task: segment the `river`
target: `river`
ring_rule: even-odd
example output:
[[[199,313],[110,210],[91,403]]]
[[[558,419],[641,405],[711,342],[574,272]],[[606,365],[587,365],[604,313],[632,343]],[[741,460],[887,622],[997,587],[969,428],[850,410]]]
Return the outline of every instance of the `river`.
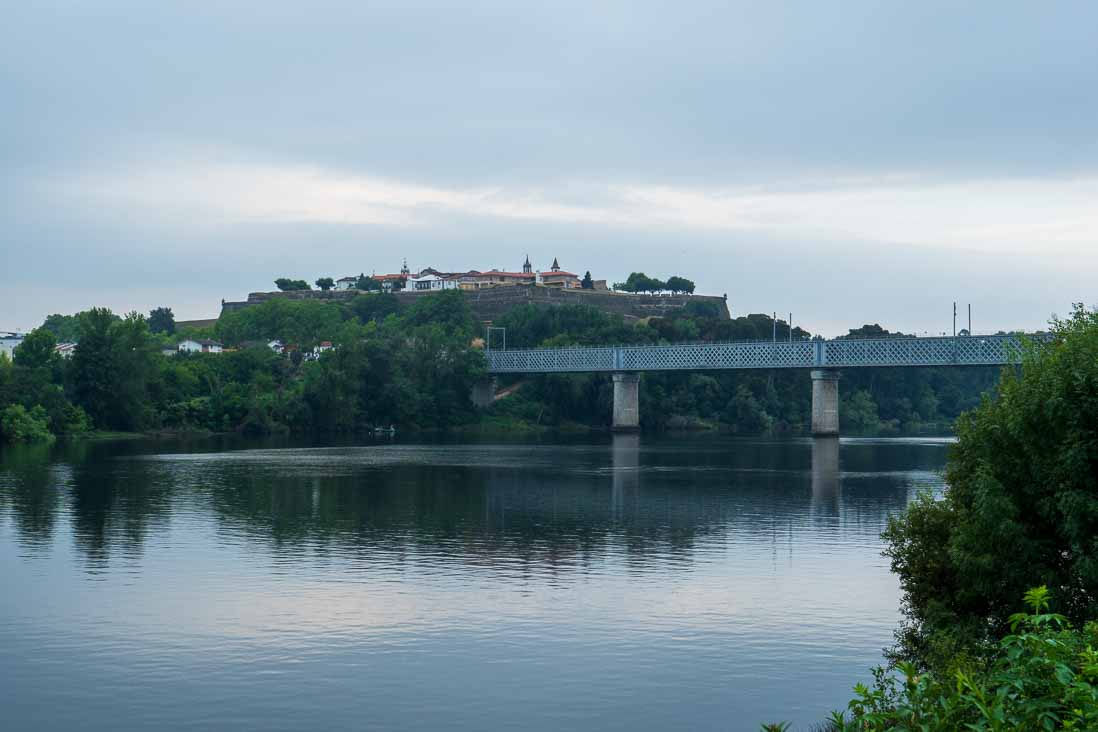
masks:
[[[644,435],[548,441],[414,444],[391,440],[330,446],[231,441],[93,443],[0,452],[0,700],[5,730],[353,729],[358,730],[757,730],[761,721],[787,720],[804,730],[849,699],[853,683],[868,680],[898,620],[899,585],[881,554],[880,530],[922,489],[940,490],[948,439],[746,439]]]

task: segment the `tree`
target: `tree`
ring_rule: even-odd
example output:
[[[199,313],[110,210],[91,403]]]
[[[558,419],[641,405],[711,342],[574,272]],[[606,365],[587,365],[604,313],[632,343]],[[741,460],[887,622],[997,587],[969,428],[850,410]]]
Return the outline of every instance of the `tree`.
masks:
[[[13,354],[16,367],[31,369],[49,368],[55,365],[58,359],[55,349],[57,343],[54,334],[44,328],[37,328],[26,336],[23,340],[15,349]]]
[[[1015,599],[1029,587],[1046,583],[1053,591],[1057,606],[1076,624],[1098,617],[1098,489],[1095,482],[1098,466],[1098,315],[1078,307],[1070,319],[1053,324],[1054,342],[1026,349],[1019,374],[1012,369],[1003,372],[997,400],[986,397],[978,407],[958,418],[958,440],[947,467],[948,488],[940,501],[926,495],[913,503],[902,516],[891,519],[884,535],[893,570],[900,577],[905,617],[894,655],[932,667],[948,663],[959,651],[983,648],[1005,630]]]
[[[581,289],[594,289],[594,283],[590,271],[587,271],[584,276],[581,282]]]
[[[674,293],[686,293],[693,294],[695,287],[694,282],[685,278],[676,275],[669,278],[666,283],[666,288]]]
[[[99,429],[135,430],[148,426],[152,406],[147,387],[155,374],[155,349],[144,317],[134,312],[119,321],[107,308],[94,308],[81,315],[81,336],[73,355],[69,373],[75,400],[86,411]]]
[[[62,343],[67,342],[74,342],[78,340],[80,326],[79,319],[79,315],[72,315],[50,314],[45,320],[41,327],[53,333],[57,341]]]
[[[360,274],[355,285],[356,289],[363,291],[380,291],[382,288],[380,282],[371,277],[368,277],[363,274]]]
[[[330,290],[334,287],[334,280],[330,277],[323,277],[316,280],[315,283],[318,288],[326,292]]]
[[[151,311],[148,320],[148,324],[150,332],[155,333],[163,333],[169,335],[175,333],[175,324],[174,315],[170,307],[158,307]]]
[[[115,316],[107,308],[93,308],[81,314],[80,340],[73,353],[70,374],[75,401],[87,412],[97,426],[103,426],[109,421],[113,400],[112,388],[116,373],[109,332]]]
[[[286,278],[279,278],[274,281],[279,290],[284,291],[292,291],[309,290],[310,288],[306,281],[302,280],[293,280]]]

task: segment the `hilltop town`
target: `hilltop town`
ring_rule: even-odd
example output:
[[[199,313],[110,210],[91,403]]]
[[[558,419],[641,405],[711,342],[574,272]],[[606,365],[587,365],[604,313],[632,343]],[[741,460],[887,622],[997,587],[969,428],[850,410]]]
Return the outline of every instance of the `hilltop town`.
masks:
[[[279,290],[253,292],[243,301],[222,301],[221,315],[276,299],[336,301],[349,300],[364,294],[377,293],[391,294],[409,302],[422,295],[447,291],[462,291],[475,296],[468,299],[474,316],[478,321],[491,322],[516,305],[525,304],[552,306],[567,304],[583,304],[633,320],[665,316],[684,307],[690,301],[712,301],[719,313],[728,318],[728,311],[723,297],[694,295],[695,284],[682,276],[670,276],[665,281],[634,271],[625,280],[609,286],[606,279],[594,279],[588,270],[582,276],[562,268],[556,256],[547,270],[535,269],[528,255],[517,272],[495,268],[486,270],[443,271],[430,267],[412,271],[405,259],[398,273],[375,274],[317,278],[313,286],[303,279],[278,278],[274,281]],[[209,325],[214,321],[191,321],[195,326]]]
[[[589,271],[583,277],[562,269],[555,256],[549,270],[534,269],[528,254],[520,271],[506,271],[498,269],[445,272],[428,266],[416,272],[410,270],[405,259],[399,273],[347,276],[328,282],[328,278],[322,278],[315,284],[322,289],[349,290],[375,290],[392,291],[407,290],[419,292],[453,289],[475,290],[501,286],[524,285],[536,285],[569,289],[581,289],[608,290],[606,280],[593,280]]]

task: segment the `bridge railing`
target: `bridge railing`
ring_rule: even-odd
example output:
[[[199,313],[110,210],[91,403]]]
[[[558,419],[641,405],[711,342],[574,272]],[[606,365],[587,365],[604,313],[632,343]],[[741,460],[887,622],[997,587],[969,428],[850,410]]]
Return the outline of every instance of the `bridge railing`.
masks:
[[[488,371],[495,373],[540,373],[736,369],[824,368],[999,365],[1019,361],[1026,335],[978,336],[817,340],[674,344],[487,351]],[[1042,334],[1034,337],[1045,340],[1048,336]]]

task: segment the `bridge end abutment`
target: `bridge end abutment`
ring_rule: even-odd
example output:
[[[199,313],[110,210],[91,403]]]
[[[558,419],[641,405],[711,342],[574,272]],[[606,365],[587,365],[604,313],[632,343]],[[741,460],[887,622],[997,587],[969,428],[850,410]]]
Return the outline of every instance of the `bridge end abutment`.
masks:
[[[831,369],[816,369],[811,371],[812,389],[811,430],[814,436],[837,436],[839,432],[839,371]]]
[[[616,432],[634,432],[639,430],[639,374],[622,372],[613,374],[613,407],[612,430]]]

